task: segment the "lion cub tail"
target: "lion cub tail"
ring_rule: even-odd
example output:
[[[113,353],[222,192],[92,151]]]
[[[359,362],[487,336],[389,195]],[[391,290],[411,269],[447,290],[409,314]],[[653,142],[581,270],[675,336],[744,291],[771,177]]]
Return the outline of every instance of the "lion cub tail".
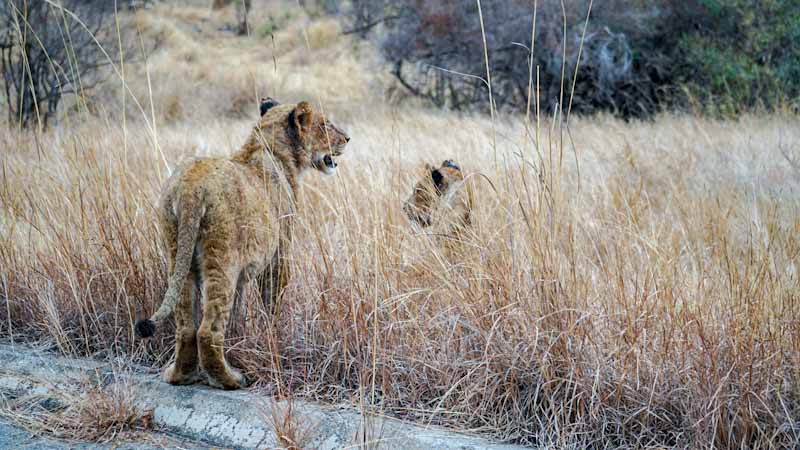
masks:
[[[174,263],[174,269],[169,279],[167,292],[161,305],[155,313],[149,318],[141,319],[136,322],[135,327],[136,334],[141,338],[148,338],[155,334],[157,324],[167,318],[172,312],[180,297],[184,282],[190,271],[201,220],[204,214],[204,209],[195,204],[194,200],[200,200],[192,194],[181,197],[180,207],[182,214],[179,215],[179,221],[177,239],[177,250]]]

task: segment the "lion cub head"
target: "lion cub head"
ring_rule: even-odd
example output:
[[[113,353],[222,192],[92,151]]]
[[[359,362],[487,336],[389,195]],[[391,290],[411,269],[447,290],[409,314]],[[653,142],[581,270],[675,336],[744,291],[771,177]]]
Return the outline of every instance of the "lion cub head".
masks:
[[[465,184],[465,179],[460,167],[453,160],[446,160],[437,168],[426,163],[422,178],[415,186],[411,195],[405,203],[403,209],[410,220],[423,227],[440,224],[459,230],[471,223],[472,198],[471,191]]]
[[[238,159],[249,161],[260,149],[265,149],[281,160],[285,167],[290,167],[299,174],[311,167],[329,175],[335,173],[337,166],[336,158],[342,154],[351,137],[332,123],[321,113],[313,108],[310,103],[303,101],[297,104],[282,104],[271,98],[262,98],[260,105],[261,118],[251,137],[245,145]]]
[[[330,122],[320,113],[314,110],[308,102],[300,102],[290,113],[288,118],[290,127],[294,129],[301,148],[304,149],[312,167],[328,175],[334,174],[337,168],[337,164],[335,158],[341,155],[346,145],[350,140],[349,136]]]

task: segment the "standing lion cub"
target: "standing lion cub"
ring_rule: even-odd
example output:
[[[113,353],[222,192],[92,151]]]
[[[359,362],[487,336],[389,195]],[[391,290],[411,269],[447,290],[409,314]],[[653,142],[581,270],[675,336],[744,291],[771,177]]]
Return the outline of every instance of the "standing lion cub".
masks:
[[[285,257],[291,237],[291,223],[301,174],[312,168],[331,175],[337,166],[334,158],[341,154],[350,138],[304,101],[296,105],[281,105],[270,98],[261,103],[261,118],[242,148],[230,158],[199,158],[180,165],[167,181],[161,196],[159,212],[171,273],[166,294],[162,304],[152,317],[136,322],[136,333],[142,337],[153,336],[157,323],[168,317],[174,308],[176,327],[175,362],[164,371],[164,380],[172,384],[187,384],[202,380],[201,370],[205,371],[210,385],[226,389],[238,389],[246,384],[244,376],[228,365],[224,356],[223,345],[226,327],[235,295],[238,295],[247,279],[256,278],[259,282],[263,299],[274,307],[287,281],[287,263]],[[198,328],[194,319],[201,311],[203,316]],[[194,299],[198,292],[202,301],[197,305]]]

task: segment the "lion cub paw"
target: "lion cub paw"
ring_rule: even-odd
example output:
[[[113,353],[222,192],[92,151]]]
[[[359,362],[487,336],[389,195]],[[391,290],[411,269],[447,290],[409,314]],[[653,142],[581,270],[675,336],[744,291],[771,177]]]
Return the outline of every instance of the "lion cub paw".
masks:
[[[229,369],[228,373],[221,377],[215,377],[209,374],[207,381],[210,386],[217,388],[228,390],[234,390],[244,388],[246,388],[250,383],[248,379],[238,371],[234,369]]]
[[[162,377],[163,380],[168,383],[174,385],[187,385],[205,381],[206,379],[205,375],[198,370],[196,370],[188,374],[181,374],[176,371],[174,364],[164,370]]]

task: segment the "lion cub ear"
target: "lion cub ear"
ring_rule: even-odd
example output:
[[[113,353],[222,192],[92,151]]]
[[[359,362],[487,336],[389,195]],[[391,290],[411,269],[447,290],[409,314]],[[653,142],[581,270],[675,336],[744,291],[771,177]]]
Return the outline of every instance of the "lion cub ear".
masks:
[[[434,169],[429,173],[431,173],[431,177],[435,187],[440,188],[442,187],[443,175],[438,169]]]
[[[298,103],[292,113],[293,125],[299,130],[303,130],[311,126],[314,112],[311,106],[308,102],[305,101]]]
[[[461,170],[459,166],[456,162],[451,159],[443,160],[442,167],[449,167],[459,171]]]
[[[263,97],[265,98],[261,98],[260,105],[260,115],[263,116],[267,111],[275,106],[276,106],[280,103],[278,101],[270,97]]]

